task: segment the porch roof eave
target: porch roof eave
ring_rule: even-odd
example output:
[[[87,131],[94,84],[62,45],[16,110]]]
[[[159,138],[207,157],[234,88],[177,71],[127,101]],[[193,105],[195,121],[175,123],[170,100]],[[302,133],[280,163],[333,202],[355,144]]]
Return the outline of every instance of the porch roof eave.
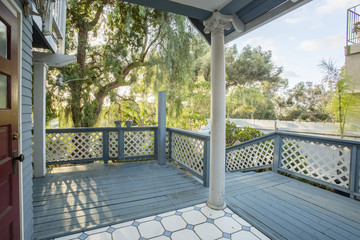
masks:
[[[204,32],[204,26],[203,22],[211,16],[213,11],[217,11],[226,15],[232,15],[239,20],[239,24],[243,27],[240,31],[232,27],[224,32],[224,38],[226,44],[237,38],[246,34],[251,31],[284,15],[311,1],[312,0],[268,0],[264,1],[250,0],[239,1],[233,0],[150,0],[126,0],[129,2],[160,10],[177,14],[183,15],[189,18],[193,25],[206,40],[210,45],[211,41],[211,35]]]

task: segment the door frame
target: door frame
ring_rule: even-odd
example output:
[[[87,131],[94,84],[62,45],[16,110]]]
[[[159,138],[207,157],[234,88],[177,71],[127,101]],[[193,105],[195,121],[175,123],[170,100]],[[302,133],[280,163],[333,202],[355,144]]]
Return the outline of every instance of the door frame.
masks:
[[[22,97],[21,99],[22,93],[22,42],[23,36],[22,31],[23,15],[22,11],[14,0],[0,0],[10,11],[17,19],[18,23],[18,57],[17,55],[18,61],[18,99],[18,130],[19,134],[18,147],[18,152],[22,154]],[[20,225],[20,239],[24,239],[24,224],[23,193],[23,178],[22,163],[18,161],[19,167],[18,166],[19,174],[19,203]]]

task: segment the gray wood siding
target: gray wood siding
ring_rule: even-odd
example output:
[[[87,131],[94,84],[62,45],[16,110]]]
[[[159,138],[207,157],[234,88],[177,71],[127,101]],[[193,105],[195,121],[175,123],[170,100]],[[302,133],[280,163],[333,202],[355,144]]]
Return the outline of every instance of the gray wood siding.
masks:
[[[33,192],[32,187],[33,184],[32,179],[32,135],[31,131],[32,127],[32,119],[31,115],[32,111],[32,38],[32,18],[25,18],[23,14],[22,33],[22,84],[21,88],[22,92],[21,100],[22,106],[22,110],[21,114],[22,120],[22,152],[25,156],[25,160],[22,165],[23,177],[23,203],[24,225],[24,234],[25,240],[29,240],[33,239],[33,207],[32,196]],[[20,0],[16,0],[18,6],[22,9],[23,4]]]

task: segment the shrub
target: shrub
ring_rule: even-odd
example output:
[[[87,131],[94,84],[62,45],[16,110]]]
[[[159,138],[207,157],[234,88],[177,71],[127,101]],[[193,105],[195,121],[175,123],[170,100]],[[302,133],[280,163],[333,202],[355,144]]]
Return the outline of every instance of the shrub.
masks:
[[[264,135],[265,134],[255,128],[247,127],[238,127],[235,123],[228,121],[226,123],[226,147],[232,146],[236,144],[237,143],[244,142]]]

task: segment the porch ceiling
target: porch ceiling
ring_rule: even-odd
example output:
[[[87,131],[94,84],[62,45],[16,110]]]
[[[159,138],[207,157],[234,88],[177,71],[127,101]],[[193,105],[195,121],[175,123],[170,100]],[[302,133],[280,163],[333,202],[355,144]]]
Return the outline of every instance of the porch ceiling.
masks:
[[[223,14],[231,15],[235,14],[242,22],[245,26],[245,30],[242,32],[236,32],[234,27],[225,31],[225,44],[263,25],[299,7],[311,1],[312,0],[150,0],[127,0],[125,1],[165,11],[187,16],[192,23],[210,44],[211,39],[210,34],[204,34],[204,28],[203,21],[207,19],[211,16],[213,11],[218,11]]]

